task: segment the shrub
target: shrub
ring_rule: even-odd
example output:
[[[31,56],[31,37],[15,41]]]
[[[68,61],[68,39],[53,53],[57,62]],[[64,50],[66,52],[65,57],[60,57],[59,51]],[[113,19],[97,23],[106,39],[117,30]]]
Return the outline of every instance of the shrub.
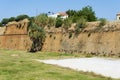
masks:
[[[7,18],[3,18],[1,22],[2,25],[6,25],[9,21],[9,19]]]
[[[76,31],[75,29],[76,33],[79,33],[81,31],[79,30],[85,28],[86,22],[87,21],[83,18],[82,18],[78,20],[76,24]]]
[[[61,27],[63,23],[63,19],[59,18],[57,18],[56,21],[55,27],[57,28]]]
[[[65,12],[70,16],[68,17],[72,17],[73,21],[73,22],[77,22],[77,20],[81,17],[85,17],[83,18],[90,22],[91,21],[96,21],[97,19],[97,18],[94,11],[93,10],[91,6],[85,6],[87,7],[83,7],[82,10],[77,10],[79,11],[73,10],[69,10]]]
[[[42,27],[45,27],[48,23],[48,16],[45,14],[41,14],[37,16],[36,15],[35,22],[36,24]]]
[[[85,57],[89,58],[94,56],[91,54],[87,54],[86,53]]]
[[[68,17],[75,16],[77,13],[77,11],[73,10],[67,10],[66,13],[70,16]]]
[[[81,16],[83,16],[86,20],[90,22],[91,21],[96,21],[97,19],[96,15],[95,17],[95,12],[93,10],[91,6],[86,6],[85,8],[84,6],[80,12]]]
[[[9,22],[15,21],[15,17],[10,17],[9,20]]]
[[[35,23],[35,17],[30,17],[29,20],[28,26],[31,26],[32,23]],[[27,30],[29,29],[28,27]]]
[[[79,19],[79,21],[77,23],[77,27],[82,28],[84,28],[86,23],[86,20],[84,19]]]
[[[32,22],[35,22],[35,17],[31,17],[28,19]]]
[[[80,18],[77,16],[71,17],[72,19],[72,23],[76,23]]]
[[[49,17],[48,20],[48,27],[55,26],[55,19],[51,17]]]
[[[45,32],[43,28],[34,23],[31,23],[30,27],[29,25],[29,34],[30,38],[33,42],[32,46],[30,50],[30,52],[34,52],[38,51],[42,49],[42,47],[45,37]]]
[[[29,19],[29,16],[27,15],[22,14],[24,15],[20,15],[15,18],[15,21],[19,21],[25,19],[25,18]]]
[[[0,21],[0,27],[2,27],[2,23]]]
[[[99,19],[100,23],[99,26],[104,26],[106,24],[107,20],[105,18],[101,18]]]
[[[63,27],[66,31],[70,26],[71,28],[72,20],[71,18],[70,18],[68,18],[64,20],[63,25]]]

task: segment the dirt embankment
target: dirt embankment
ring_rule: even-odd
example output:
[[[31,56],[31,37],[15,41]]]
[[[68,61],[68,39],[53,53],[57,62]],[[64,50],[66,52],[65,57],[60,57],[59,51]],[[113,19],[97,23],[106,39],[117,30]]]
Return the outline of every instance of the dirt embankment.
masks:
[[[87,23],[85,28],[80,31],[80,33],[76,34],[75,31],[75,24],[72,25],[71,28],[68,29],[68,31],[66,31],[62,28],[61,27],[59,28],[50,27],[50,29],[46,27],[45,26],[46,35],[45,42],[44,42],[42,50],[45,51],[58,52],[75,53],[82,53],[98,55],[111,56],[120,56],[120,21],[116,21],[112,22],[109,22],[105,25],[100,27],[98,22],[91,22]],[[0,35],[0,48],[14,49],[25,50],[30,49],[32,42],[29,37],[28,34],[27,27],[28,29],[28,21],[26,20],[25,20],[18,22],[14,22],[10,23],[5,27],[0,29],[1,30]]]
[[[55,28],[50,30],[46,30],[49,32],[47,33],[46,34],[46,39],[44,43],[43,50],[44,51],[62,52],[71,53],[82,53],[98,55],[111,56],[120,56],[120,22],[118,21],[114,21],[116,22],[109,22],[105,25],[101,27],[100,28],[98,22],[95,22],[87,23],[86,29],[85,27],[80,33],[76,35],[74,31],[74,26],[72,29],[68,29],[72,31],[64,32],[65,31],[61,28],[59,28],[55,29]]]
[[[26,18],[25,20],[18,22],[11,22],[6,25],[6,26],[1,29],[0,30],[1,31],[0,36],[0,48],[5,49],[11,49],[22,50],[26,50],[30,48],[31,47],[31,43],[32,43],[28,35],[27,29],[28,25],[28,21]]]

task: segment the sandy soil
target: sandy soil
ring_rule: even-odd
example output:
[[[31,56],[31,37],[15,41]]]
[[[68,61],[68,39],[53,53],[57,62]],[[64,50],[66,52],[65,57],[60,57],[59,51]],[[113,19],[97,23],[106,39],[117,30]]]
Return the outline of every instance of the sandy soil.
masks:
[[[112,59],[108,58],[110,59],[106,58],[108,59],[104,58],[77,58],[73,59],[68,59],[54,60],[38,60],[38,61],[48,64],[52,64],[64,67],[68,67],[72,69],[80,71],[81,70],[86,72],[86,71],[90,72],[94,72],[94,73],[102,75],[107,77],[118,78],[120,79],[120,59]]]

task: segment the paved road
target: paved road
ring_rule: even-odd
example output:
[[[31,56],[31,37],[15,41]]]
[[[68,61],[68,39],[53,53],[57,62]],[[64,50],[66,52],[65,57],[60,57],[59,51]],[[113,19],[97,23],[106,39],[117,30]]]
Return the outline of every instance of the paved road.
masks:
[[[80,71],[78,70],[93,72],[97,74],[103,75],[107,77],[118,78],[120,79],[120,59],[112,59],[108,58],[110,59],[106,58],[108,59],[104,58],[76,58],[74,59],[68,59],[54,60],[37,60],[39,61],[47,64],[51,64],[58,65],[63,67],[67,67]]]

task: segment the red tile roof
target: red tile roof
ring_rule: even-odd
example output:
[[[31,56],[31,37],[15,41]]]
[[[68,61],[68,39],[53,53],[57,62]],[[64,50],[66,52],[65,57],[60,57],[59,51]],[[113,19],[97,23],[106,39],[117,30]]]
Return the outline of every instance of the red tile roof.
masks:
[[[59,15],[64,16],[68,16],[68,14],[64,12],[59,12]]]
[[[120,11],[118,14],[117,12],[117,16],[119,16],[120,15]]]

